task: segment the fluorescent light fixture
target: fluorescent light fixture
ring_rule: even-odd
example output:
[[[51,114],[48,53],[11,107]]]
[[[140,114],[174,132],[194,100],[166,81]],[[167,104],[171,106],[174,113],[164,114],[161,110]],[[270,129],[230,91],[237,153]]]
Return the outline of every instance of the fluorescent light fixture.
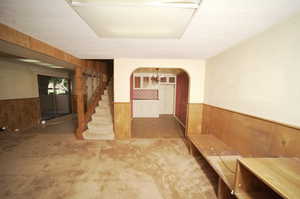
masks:
[[[61,66],[57,66],[52,64],[42,62],[38,60],[32,59],[23,58],[19,58],[16,60],[28,63],[36,64],[37,65],[49,67],[50,68],[54,68],[56,69],[65,68]]]
[[[40,61],[32,59],[20,58],[17,59],[17,60],[28,63],[39,63]]]
[[[42,66],[49,66],[47,67],[52,66],[54,65],[47,63],[42,62],[38,63],[35,63]]]
[[[156,0],[158,1],[152,0],[71,0],[71,5],[75,7],[88,6],[147,6],[162,7],[183,8],[189,8],[194,9],[199,7],[200,1],[201,0],[175,0],[171,1],[167,0]]]
[[[106,38],[181,38],[193,16],[199,6],[201,0],[146,0],[69,0],[71,6],[81,17],[95,32],[99,37]]]
[[[59,66],[55,66],[53,65],[48,67],[58,69],[64,68],[65,67]]]

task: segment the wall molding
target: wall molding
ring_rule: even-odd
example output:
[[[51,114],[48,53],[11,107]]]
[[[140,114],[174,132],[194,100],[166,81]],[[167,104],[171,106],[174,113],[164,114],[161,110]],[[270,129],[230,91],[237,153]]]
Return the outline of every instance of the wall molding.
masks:
[[[180,125],[184,128],[186,128],[185,124],[183,124],[175,114],[173,116]]]

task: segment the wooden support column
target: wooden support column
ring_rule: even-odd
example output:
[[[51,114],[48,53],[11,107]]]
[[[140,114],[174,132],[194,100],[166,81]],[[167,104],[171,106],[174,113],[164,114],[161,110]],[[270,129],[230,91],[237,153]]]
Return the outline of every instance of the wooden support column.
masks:
[[[100,93],[101,95],[104,94],[105,85],[104,84],[104,73],[105,69],[104,68],[105,66],[103,62],[98,63],[100,64],[99,68],[100,66],[100,81],[99,82],[101,90]]]
[[[75,81],[76,89],[77,107],[77,115],[78,125],[76,131],[76,137],[79,139],[83,139],[82,133],[83,133],[86,128],[85,118],[84,103],[84,89],[85,89],[83,84],[84,82],[83,71],[83,67],[81,66],[77,66],[75,69]]]

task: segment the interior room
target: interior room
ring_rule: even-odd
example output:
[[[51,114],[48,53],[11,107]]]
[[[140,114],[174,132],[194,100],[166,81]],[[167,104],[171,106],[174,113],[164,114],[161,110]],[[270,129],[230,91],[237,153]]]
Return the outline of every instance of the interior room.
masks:
[[[34,198],[95,199],[247,199],[300,199],[300,92],[300,0],[294,0],[134,0],[25,0],[0,0],[0,199]]]
[[[187,104],[188,98],[189,81],[188,76],[185,71],[180,69],[146,68],[139,68],[134,71],[131,76],[131,86],[130,90],[131,94],[132,120],[132,137],[139,138],[173,138],[184,137]]]

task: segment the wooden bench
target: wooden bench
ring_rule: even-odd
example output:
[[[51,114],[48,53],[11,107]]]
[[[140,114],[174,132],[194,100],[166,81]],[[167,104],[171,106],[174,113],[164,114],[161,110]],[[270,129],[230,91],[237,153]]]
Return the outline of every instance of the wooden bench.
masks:
[[[238,161],[235,189],[235,194],[238,199],[282,199],[280,198],[289,199],[300,199],[300,162],[299,158],[243,158]]]
[[[203,135],[189,136],[190,144],[190,151],[193,155],[195,150],[199,151],[200,153],[207,161],[219,176],[218,193],[218,199],[229,199],[236,198],[241,199],[290,198],[300,198],[300,160],[296,158],[244,158],[231,148],[225,144],[219,139],[212,135]]]
[[[235,151],[231,148],[225,144],[219,139],[212,135],[199,135],[195,136],[189,136],[189,139],[192,145],[190,145],[190,152],[194,154],[194,146],[207,161],[212,167],[219,177],[218,192],[218,199],[229,198],[235,198],[232,194],[234,189],[235,183],[235,176],[237,161],[237,159],[241,157],[238,152]]]

